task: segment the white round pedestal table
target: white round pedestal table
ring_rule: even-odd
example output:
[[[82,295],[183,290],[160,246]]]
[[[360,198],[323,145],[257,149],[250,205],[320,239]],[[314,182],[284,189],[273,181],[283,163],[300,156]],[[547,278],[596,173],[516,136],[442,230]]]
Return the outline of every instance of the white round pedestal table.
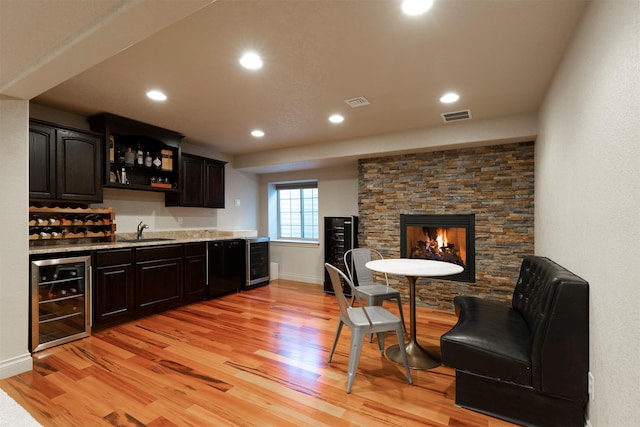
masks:
[[[366,262],[366,267],[371,270],[383,273],[405,276],[409,282],[410,298],[410,339],[408,343],[404,343],[410,367],[414,369],[430,369],[441,365],[441,361],[438,355],[420,346],[416,339],[416,319],[415,306],[416,298],[415,285],[418,277],[429,277],[446,276],[460,273],[465,269],[461,266],[451,263],[432,260],[398,258],[400,259],[383,259]],[[403,364],[399,344],[388,347],[386,352],[387,358],[399,364]]]

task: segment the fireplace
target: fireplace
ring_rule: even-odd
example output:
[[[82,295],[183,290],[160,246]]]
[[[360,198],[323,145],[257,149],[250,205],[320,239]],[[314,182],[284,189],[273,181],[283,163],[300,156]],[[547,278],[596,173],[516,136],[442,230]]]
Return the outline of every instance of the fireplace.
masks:
[[[464,267],[463,272],[456,275],[443,277],[441,279],[475,283],[475,214],[410,215],[402,214],[400,218],[400,257],[405,258],[418,258],[436,260],[454,263]]]

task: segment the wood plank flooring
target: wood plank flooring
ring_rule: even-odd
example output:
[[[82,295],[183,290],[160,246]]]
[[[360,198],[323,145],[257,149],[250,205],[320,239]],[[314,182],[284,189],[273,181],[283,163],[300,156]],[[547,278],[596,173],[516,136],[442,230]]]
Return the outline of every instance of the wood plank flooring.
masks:
[[[44,426],[404,426],[508,426],[512,424],[455,406],[455,379],[453,369],[442,367],[427,371],[412,370],[414,385],[407,384],[402,368],[379,354],[376,341],[365,343],[351,394],[345,393],[350,331],[345,327],[331,364],[326,362],[337,324],[338,310],[334,295],[323,294],[321,286],[278,280],[267,286],[184,307],[95,333],[90,337],[33,354],[34,370],[0,381],[0,387],[25,408]],[[455,324],[456,314],[418,307],[417,327],[419,343],[437,350],[440,335]],[[387,335],[385,347],[398,342],[392,335]],[[386,308],[395,313],[393,303]]]

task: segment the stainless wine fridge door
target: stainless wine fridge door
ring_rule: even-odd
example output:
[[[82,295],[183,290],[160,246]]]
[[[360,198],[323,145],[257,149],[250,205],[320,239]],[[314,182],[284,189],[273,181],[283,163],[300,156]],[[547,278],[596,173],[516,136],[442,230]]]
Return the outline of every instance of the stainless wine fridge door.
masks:
[[[259,237],[246,240],[246,267],[245,282],[243,286],[243,290],[247,290],[255,287],[269,284],[270,280],[270,271],[269,244],[270,240],[269,237]]]
[[[31,261],[31,330],[30,349],[34,352],[91,335],[91,267],[90,256],[80,256],[67,258],[37,260]]]

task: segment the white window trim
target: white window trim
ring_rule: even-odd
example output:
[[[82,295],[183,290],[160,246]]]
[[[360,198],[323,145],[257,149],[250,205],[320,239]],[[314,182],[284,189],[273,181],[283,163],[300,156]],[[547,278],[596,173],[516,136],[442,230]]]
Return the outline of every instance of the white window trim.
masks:
[[[320,241],[320,234],[321,230],[320,225],[320,210],[318,205],[317,231],[318,235],[318,239],[290,238],[280,238],[280,231],[279,216],[278,191],[279,189],[288,188],[313,188],[318,189],[318,180],[300,180],[298,181],[289,181],[269,183],[269,199],[273,201],[273,209],[270,208],[269,211],[275,213],[275,220],[271,220],[272,216],[269,214],[269,233],[272,242],[277,242],[289,244],[312,245],[319,245]],[[318,195],[318,203],[319,201],[319,193]],[[270,207],[272,202],[269,202]]]

